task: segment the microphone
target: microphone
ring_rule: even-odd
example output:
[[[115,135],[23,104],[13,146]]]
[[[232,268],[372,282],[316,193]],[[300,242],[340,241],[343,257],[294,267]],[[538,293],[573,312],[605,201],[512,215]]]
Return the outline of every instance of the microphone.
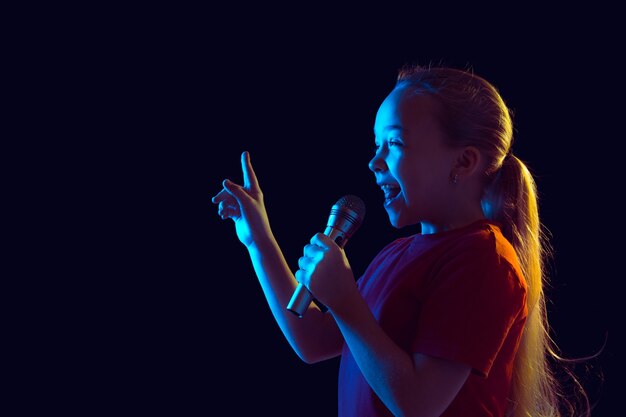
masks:
[[[324,234],[334,240],[336,244],[342,248],[361,225],[365,216],[365,207],[364,203],[359,197],[352,195],[346,195],[341,198],[332,206]],[[326,312],[328,308],[313,297],[306,287],[300,282],[293,294],[291,299],[287,306],[288,310],[300,318],[302,318],[312,301],[319,307],[322,312]]]

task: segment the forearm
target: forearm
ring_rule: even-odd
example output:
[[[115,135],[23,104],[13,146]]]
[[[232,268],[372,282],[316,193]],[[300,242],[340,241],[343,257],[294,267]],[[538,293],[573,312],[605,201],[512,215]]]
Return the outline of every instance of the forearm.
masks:
[[[323,313],[314,307],[310,307],[304,316],[300,318],[288,311],[286,307],[298,284],[285,259],[279,246],[274,237],[270,236],[265,242],[252,244],[248,249],[252,264],[269,306],[276,321],[288,341],[298,356],[306,362],[313,362],[337,355],[336,340],[340,335],[331,315]]]
[[[418,382],[412,357],[398,346],[384,331],[376,321],[368,306],[360,295],[356,295],[340,310],[331,310],[337,324],[355,360],[368,383],[385,405],[397,416],[411,415],[410,410],[416,410],[415,398]]]

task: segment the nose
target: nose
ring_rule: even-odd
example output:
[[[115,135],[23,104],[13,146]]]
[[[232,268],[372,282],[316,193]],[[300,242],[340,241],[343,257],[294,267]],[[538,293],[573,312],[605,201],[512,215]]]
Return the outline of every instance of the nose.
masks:
[[[369,169],[374,173],[378,172],[382,172],[388,169],[385,161],[380,152],[377,151],[375,155],[370,161],[368,165]]]

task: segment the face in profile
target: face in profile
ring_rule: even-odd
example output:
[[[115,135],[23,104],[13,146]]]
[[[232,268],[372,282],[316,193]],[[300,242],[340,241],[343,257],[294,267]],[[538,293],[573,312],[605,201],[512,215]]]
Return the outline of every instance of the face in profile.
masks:
[[[451,171],[456,154],[453,149],[445,145],[443,135],[436,117],[436,102],[432,97],[425,95],[417,95],[405,88],[396,88],[387,96],[378,109],[374,127],[376,154],[369,164],[370,169],[374,172],[377,183],[384,193],[384,205],[392,225],[397,228],[422,222],[437,224],[442,221],[442,214],[446,208],[447,194],[451,186]]]

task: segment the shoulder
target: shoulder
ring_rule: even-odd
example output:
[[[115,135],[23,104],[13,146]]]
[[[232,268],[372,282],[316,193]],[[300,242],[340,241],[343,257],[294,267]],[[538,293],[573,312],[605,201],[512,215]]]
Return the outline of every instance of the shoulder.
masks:
[[[505,290],[525,293],[526,285],[515,250],[511,244],[502,234],[498,225],[485,222],[474,228],[456,236],[450,243],[446,256],[441,260],[440,269],[441,274],[450,278],[470,278],[476,284],[488,284]]]
[[[482,222],[471,228],[469,228],[464,232],[457,234],[455,241],[460,245],[465,245],[469,247],[482,247],[483,249],[489,246],[498,239],[498,235],[501,235],[500,229],[497,225],[486,222]]]
[[[503,235],[498,225],[485,222],[466,233],[460,234],[451,243],[450,248],[451,254],[462,254],[466,257],[473,256],[483,260],[491,259],[499,263],[503,262],[516,269],[519,269],[517,257],[515,250],[511,244]]]

